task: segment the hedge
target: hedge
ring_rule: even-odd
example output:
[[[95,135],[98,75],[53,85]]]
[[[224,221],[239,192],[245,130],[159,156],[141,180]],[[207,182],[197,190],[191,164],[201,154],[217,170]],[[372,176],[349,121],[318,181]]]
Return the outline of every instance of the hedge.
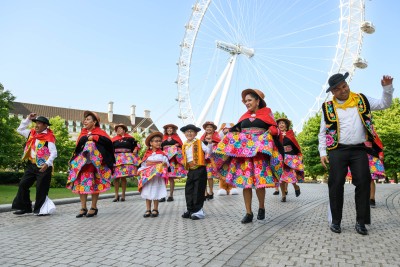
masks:
[[[22,177],[24,173],[22,172],[0,172],[0,184],[19,184],[20,180]],[[60,188],[65,187],[67,179],[67,173],[53,173],[52,178],[50,186],[52,188]]]

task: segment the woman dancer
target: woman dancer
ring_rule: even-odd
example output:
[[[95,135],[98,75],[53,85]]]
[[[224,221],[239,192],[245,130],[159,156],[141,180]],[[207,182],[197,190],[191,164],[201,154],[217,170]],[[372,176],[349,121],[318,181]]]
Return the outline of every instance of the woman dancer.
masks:
[[[117,134],[112,140],[114,148],[116,162],[114,168],[114,177],[115,198],[112,202],[125,201],[125,197],[127,182],[127,177],[132,177],[137,175],[137,169],[139,164],[139,160],[138,151],[140,148],[137,141],[130,135],[126,133],[128,130],[126,125],[122,124],[118,124],[113,128]],[[119,194],[119,186],[121,180],[122,191],[121,200]]]
[[[260,90],[254,89],[247,89],[242,92],[242,101],[247,108],[247,112],[243,114],[239,121],[222,140],[215,151],[216,164],[217,164],[220,174],[225,177],[227,183],[243,188],[243,193],[246,210],[246,214],[241,221],[243,223],[249,223],[253,221],[253,214],[251,206],[252,198],[252,188],[256,189],[256,193],[259,204],[257,219],[262,221],[265,217],[265,187],[274,187],[277,180],[282,172],[282,164],[283,158],[277,147],[279,143],[277,125],[274,119],[272,111],[266,107],[266,103],[264,100],[264,95]]]
[[[295,137],[293,130],[290,129],[291,121],[285,118],[281,118],[277,120],[279,131],[279,140],[283,147],[284,151],[284,165],[283,172],[280,178],[280,185],[282,193],[282,197],[281,201],[286,203],[287,187],[288,183],[291,183],[295,189],[295,194],[297,198],[300,194],[300,188],[297,184],[297,182],[302,182],[304,179],[304,167],[302,161],[302,156],[300,147]]]
[[[81,209],[79,213],[76,217],[79,218],[84,216],[88,217],[92,217],[98,214],[97,203],[99,193],[104,192],[110,189],[111,183],[113,166],[115,162],[113,145],[111,140],[107,133],[100,128],[100,120],[98,116],[95,112],[85,111],[83,116],[84,118],[83,127],[77,140],[75,150],[70,162],[70,169],[66,187],[75,193],[79,194],[81,203]],[[87,195],[92,194],[92,201],[90,210],[87,209]]]

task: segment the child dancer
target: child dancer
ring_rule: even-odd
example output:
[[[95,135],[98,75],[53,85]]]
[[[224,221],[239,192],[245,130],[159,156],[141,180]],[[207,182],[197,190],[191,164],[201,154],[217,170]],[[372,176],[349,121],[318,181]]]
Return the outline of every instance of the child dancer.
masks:
[[[197,134],[201,129],[191,124],[183,127],[180,130],[184,133],[187,140],[184,144],[182,150],[184,167],[188,170],[187,181],[185,187],[185,196],[187,209],[182,216],[184,218],[191,218],[192,220],[205,219],[205,214],[203,210],[204,198],[204,194],[207,184],[207,171],[205,165],[205,154],[211,153],[212,149],[212,142],[206,145],[200,140],[195,138]]]
[[[146,211],[144,215],[145,218],[150,217],[157,217],[159,214],[158,206],[159,202],[158,200],[167,196],[166,184],[169,163],[167,157],[161,149],[161,145],[163,134],[159,132],[155,132],[146,137],[145,143],[148,149],[143,157],[141,165],[138,171],[139,175],[138,189],[141,194],[142,198],[146,199]],[[154,204],[153,211],[151,208],[152,200]]]

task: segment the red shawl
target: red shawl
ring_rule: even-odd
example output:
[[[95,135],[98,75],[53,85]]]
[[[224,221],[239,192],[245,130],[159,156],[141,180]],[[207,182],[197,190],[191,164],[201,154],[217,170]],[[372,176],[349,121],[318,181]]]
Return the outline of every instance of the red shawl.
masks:
[[[165,134],[164,133],[163,137],[162,141],[164,141],[168,139],[170,137],[174,140],[179,143],[180,147],[181,145],[182,147],[183,143],[179,136],[177,136],[179,135],[175,133],[171,135]]]
[[[142,159],[142,162],[145,162],[149,156],[151,156],[153,153],[165,155],[165,153],[160,149],[158,149],[154,151],[152,149],[148,149],[145,153]]]
[[[239,120],[238,123],[246,119],[252,118],[256,118],[261,120],[266,123],[270,125],[277,126],[276,122],[270,109],[266,107],[259,109],[255,112],[257,113],[253,113],[250,111],[248,111],[244,114],[242,116]]]
[[[219,143],[221,140],[219,134],[216,132],[215,131],[212,135],[212,142]],[[207,134],[208,133],[204,133],[201,137],[200,140],[204,141]]]
[[[255,118],[259,119],[266,123],[270,125],[270,126],[269,130],[272,135],[277,135],[278,133],[276,120],[275,122],[272,111],[268,107],[264,107],[264,108],[259,109],[254,113],[250,112],[252,111],[247,111],[246,113],[242,115],[238,122],[239,123],[244,120],[246,119]]]
[[[286,134],[287,135],[283,136],[283,132],[280,132],[279,137],[280,137],[280,141],[283,145],[283,138],[286,137],[292,141],[290,142],[294,142],[292,143],[297,147],[300,152],[301,152],[301,149],[295,137],[293,130],[288,130],[287,132],[286,130]]]
[[[122,136],[120,135],[116,135],[116,136],[112,138],[112,142],[114,142],[120,140],[124,138],[133,138],[132,136],[126,133]]]
[[[29,137],[26,143],[26,147],[34,147],[36,140],[45,141],[55,143],[55,137],[53,133],[50,129],[47,128],[47,132],[46,133],[42,132],[40,133],[36,133],[35,129],[31,129],[30,132]]]
[[[90,131],[92,135],[96,135],[105,137],[111,140],[108,134],[103,130],[99,127],[96,127]],[[77,144],[78,144],[80,139],[84,136],[86,136],[90,133],[89,132],[86,128],[82,128],[81,132],[77,140]]]

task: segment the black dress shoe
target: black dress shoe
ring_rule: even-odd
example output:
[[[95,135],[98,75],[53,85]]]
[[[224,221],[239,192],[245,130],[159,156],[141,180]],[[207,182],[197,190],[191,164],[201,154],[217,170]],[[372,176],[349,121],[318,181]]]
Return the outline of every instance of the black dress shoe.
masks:
[[[208,199],[211,200],[213,199],[214,195],[214,193],[210,194],[208,194]]]
[[[13,214],[18,215],[22,215],[28,213],[32,213],[32,210],[18,210],[14,212],[13,213]]]
[[[76,214],[76,218],[80,218],[84,216],[86,216],[86,215],[88,211],[86,208],[82,208],[80,211],[80,212],[77,216]]]
[[[279,191],[274,191],[273,195],[279,195]]]
[[[241,221],[242,225],[243,224],[249,223],[253,221],[253,213],[249,214],[250,213],[246,213],[246,214]]]
[[[191,217],[191,212],[187,211],[182,214],[182,218],[183,218],[187,219]]]
[[[297,198],[301,193],[300,190],[300,186],[296,191],[295,189],[295,194]]]
[[[165,202],[166,200],[165,196],[164,198],[159,199],[159,202]]]
[[[371,208],[375,208],[376,206],[375,200],[374,199],[370,199],[370,206]]]
[[[357,222],[355,226],[355,228],[357,232],[358,233],[362,235],[368,235],[368,231],[364,224],[360,224]]]
[[[95,211],[93,213],[89,213],[89,211],[86,215],[86,217],[94,217],[96,214],[97,216],[98,210],[97,208],[90,208],[91,211]]]
[[[341,228],[340,224],[333,224],[333,222],[330,226],[330,230],[335,233],[341,233]]]
[[[171,202],[175,200],[174,199],[172,196],[169,196],[167,200],[167,202]]]
[[[263,209],[259,208],[258,211],[257,219],[260,220],[264,220],[265,218],[265,208]]]

